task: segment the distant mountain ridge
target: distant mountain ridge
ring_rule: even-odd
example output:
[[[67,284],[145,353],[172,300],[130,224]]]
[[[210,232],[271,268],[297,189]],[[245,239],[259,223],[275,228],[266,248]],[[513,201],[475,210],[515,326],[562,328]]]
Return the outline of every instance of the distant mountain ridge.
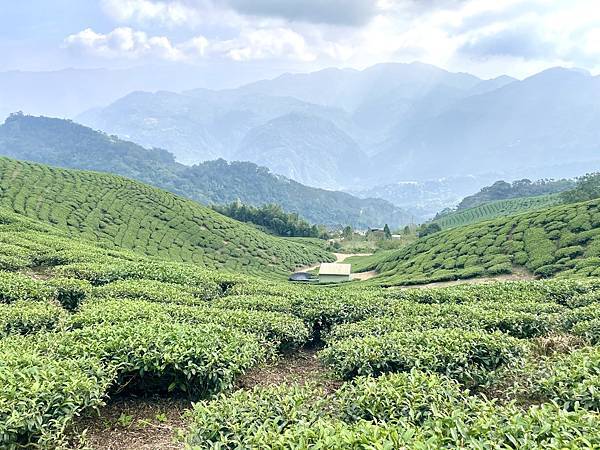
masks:
[[[172,93],[138,93],[127,96],[107,107],[93,110],[78,117],[83,123],[149,146],[169,148],[180,162],[191,163],[218,157],[247,159],[300,182],[317,186],[355,191],[379,185],[408,181],[423,181],[443,177],[461,177],[495,172],[506,179],[516,179],[521,169],[528,168],[539,177],[563,177],[559,167],[596,161],[600,152],[600,78],[578,70],[557,68],[549,69],[520,81],[505,75],[487,81],[465,73],[454,73],[423,63],[377,65],[364,70],[328,69],[306,74],[285,74],[274,79],[255,82],[236,89],[213,91],[204,89]]]
[[[409,222],[410,214],[386,201],[379,199],[361,199],[346,193],[309,187],[284,177],[272,174],[268,169],[249,162],[227,162],[221,159],[192,166],[187,166],[177,163],[170,152],[160,149],[146,149],[139,145],[104,134],[73,122],[65,120],[14,114],[0,128],[0,155],[62,167],[101,171],[122,175],[139,180],[206,204],[224,204],[239,200],[250,205],[279,204],[287,212],[295,212],[312,223],[336,226],[349,224],[356,228],[388,225],[396,227]]]

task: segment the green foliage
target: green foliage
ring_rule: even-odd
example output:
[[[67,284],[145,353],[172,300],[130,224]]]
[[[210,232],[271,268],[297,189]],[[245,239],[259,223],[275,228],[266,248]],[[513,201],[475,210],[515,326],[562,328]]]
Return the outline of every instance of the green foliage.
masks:
[[[46,330],[50,330],[60,328],[66,321],[67,315],[63,309],[51,302],[18,300],[10,304],[0,304],[0,338],[14,334],[22,334],[24,335]]]
[[[70,311],[75,310],[84,299],[91,293],[92,287],[88,281],[76,279],[55,277],[47,281],[45,284],[53,290],[53,296],[64,308]]]
[[[477,384],[483,381],[488,372],[494,370],[520,355],[522,351],[517,340],[499,333],[490,333],[452,329],[441,329],[409,332],[394,332],[381,336],[370,336],[358,338],[351,338],[333,342],[319,354],[322,361],[333,368],[339,375],[346,379],[362,375],[377,375],[389,372],[408,371],[415,368],[441,373],[466,383]]]
[[[574,189],[565,192],[561,194],[562,200],[567,203],[571,203],[585,201],[595,199],[600,197],[600,173],[596,173],[587,174],[577,179],[576,185]]]
[[[239,391],[229,397],[221,396],[211,401],[198,403],[189,417],[191,422],[186,435],[186,446],[191,449],[232,448],[298,449],[319,448],[353,450],[404,448],[426,449],[443,448],[504,448],[533,449],[594,448],[600,443],[600,434],[597,430],[598,415],[584,410],[569,412],[550,404],[522,409],[511,404],[504,406],[463,393],[455,383],[445,378],[414,371],[406,374],[360,379],[330,397],[324,397],[322,392],[310,386],[285,386]]]
[[[65,445],[73,421],[115,395],[145,393],[188,396],[199,401],[190,415],[185,440],[190,448],[339,448],[350,449],[397,448],[597,448],[600,444],[597,387],[600,362],[596,346],[600,335],[600,283],[595,249],[598,206],[594,201],[434,234],[405,247],[404,283],[430,277],[450,279],[458,274],[502,273],[518,260],[532,270],[545,271],[549,265],[561,267],[557,279],[453,286],[439,289],[385,289],[368,282],[326,287],[294,284],[230,271],[230,258],[217,271],[191,257],[153,255],[103,240],[84,226],[84,232],[72,230],[73,224],[61,224],[64,201],[36,209],[39,196],[16,196],[9,210],[0,208],[0,250],[15,272],[0,271],[0,447],[55,449]],[[326,344],[318,356],[340,377],[350,380],[328,394],[312,386],[282,386],[230,392],[242,373],[308,343]],[[397,268],[399,252],[370,257],[371,264],[389,264],[390,272]],[[210,233],[244,242],[252,241],[245,233],[233,236],[232,229],[213,228]],[[299,237],[291,242],[309,252],[322,247]],[[164,238],[153,229],[146,241],[160,250]],[[235,258],[255,270],[246,245]],[[270,258],[265,249],[253,248],[257,259]],[[34,219],[13,212],[35,210]],[[120,423],[128,427],[131,416],[123,414]],[[384,283],[399,281],[384,272]],[[183,242],[191,236],[182,234],[173,239]],[[69,173],[74,178],[98,175]],[[164,206],[152,206],[153,215]]]
[[[286,213],[278,204],[269,204],[258,207],[249,206],[237,201],[230,204],[221,206],[217,205],[211,206],[215,211],[232,218],[244,222],[249,222],[264,228],[268,231],[279,236],[296,237],[302,237],[327,238],[325,230],[319,228],[315,225],[311,225],[306,221],[300,218],[297,213]]]
[[[487,203],[503,200],[519,198],[520,200],[533,197],[545,196],[562,192],[572,188],[575,184],[573,181],[565,179],[557,180],[538,180],[533,182],[527,179],[523,179],[508,183],[501,180],[494,183],[493,185],[482,188],[478,193],[464,198],[458,206],[457,210],[461,211]]]
[[[13,114],[0,129],[0,154],[18,159],[69,168],[107,172],[135,179],[205,204],[227,204],[240,200],[245,204],[259,207],[268,204],[278,204],[287,212],[296,212],[314,224],[324,224],[331,227],[347,224],[362,228],[387,222],[397,225],[407,223],[410,219],[409,214],[386,201],[376,198],[362,199],[343,192],[313,188],[271,173],[268,169],[249,162],[227,162],[222,159],[204,162],[191,167],[175,162],[173,154],[161,149],[146,149],[134,143],[121,140],[67,120]]]
[[[86,302],[71,320],[72,325],[78,328],[96,324],[119,324],[135,322],[156,321],[169,323],[173,322],[192,325],[201,324],[216,324],[242,331],[256,336],[274,345],[280,350],[291,350],[305,343],[309,337],[309,331],[300,319],[284,313],[218,309],[205,306],[186,306],[176,303],[169,303],[169,299],[164,299],[164,303],[152,303],[140,300],[113,300],[109,299]]]
[[[0,341],[0,416],[0,447],[10,449],[30,447],[50,450],[57,448],[65,438],[65,431],[75,417],[84,411],[101,405],[114,375],[96,358],[83,356],[67,359],[57,359],[52,355],[47,355],[32,349],[6,345]]]
[[[196,203],[148,186],[116,176],[59,169],[1,158],[0,163],[0,205],[26,216],[48,222],[67,234],[114,248],[129,249],[141,254],[171,261],[190,262],[213,269],[222,268],[248,273],[275,272],[286,273],[296,267],[311,263],[332,260],[333,256],[324,250],[306,243],[302,245],[265,234],[252,227],[227,218]]]
[[[553,358],[546,362],[541,370],[533,372],[532,379],[535,393],[542,397],[555,402],[567,410],[575,410],[581,408],[600,412],[600,392],[598,388],[600,381],[600,350],[596,346],[577,350],[569,354]]]
[[[494,275],[512,272],[514,266],[523,266],[529,271],[541,277],[557,276],[564,277],[568,276],[591,277],[600,275],[592,246],[600,234],[600,223],[593,218],[598,214],[600,200],[593,200],[588,202],[556,206],[551,208],[498,219],[443,231],[423,238],[381,259],[376,260],[364,269],[377,271],[381,274],[376,280],[385,285],[409,285],[469,278],[484,275]]]
[[[418,236],[419,237],[421,238],[438,232],[442,230],[439,224],[435,223],[427,223],[429,224],[424,224],[417,230]]]
[[[53,298],[53,292],[48,286],[27,276],[15,273],[4,272],[0,272],[0,303],[11,303],[20,300],[48,300]]]
[[[560,197],[557,194],[553,195],[545,195],[537,197],[531,197],[515,198],[486,202],[472,207],[460,209],[436,216],[433,223],[439,224],[442,229],[458,227],[496,218],[549,207],[556,205],[560,202]]]
[[[351,423],[360,420],[394,422],[406,420],[414,424],[421,424],[426,420],[434,416],[440,411],[448,410],[458,407],[467,400],[467,392],[462,390],[457,382],[442,375],[412,370],[410,372],[387,374],[378,378],[368,377],[361,377],[343,385],[335,394],[335,400],[337,412],[344,421]]]

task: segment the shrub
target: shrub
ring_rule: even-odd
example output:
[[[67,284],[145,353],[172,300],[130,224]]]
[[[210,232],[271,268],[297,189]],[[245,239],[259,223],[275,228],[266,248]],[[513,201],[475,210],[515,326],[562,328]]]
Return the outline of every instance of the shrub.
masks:
[[[39,331],[50,330],[61,327],[66,321],[67,315],[63,309],[51,302],[23,301],[17,301],[10,304],[0,304],[0,338],[14,334],[31,334]]]
[[[53,294],[54,298],[66,309],[73,312],[85,298],[91,293],[92,287],[88,281],[69,278],[52,278],[44,284],[54,291]]]
[[[592,347],[573,351],[572,353],[548,360],[540,372],[532,375],[534,390],[541,396],[558,404],[568,410],[576,410],[580,408],[596,411],[600,411],[600,392],[597,388],[600,382],[600,349]]]
[[[425,421],[441,412],[457,408],[466,401],[467,393],[462,391],[455,381],[440,375],[426,373],[415,370],[409,372],[384,375],[378,378],[366,377],[357,378],[350,383],[346,383],[336,392],[334,401],[336,413],[343,420],[349,423],[363,420],[381,422],[395,422],[407,420],[412,424],[421,425]]]
[[[0,303],[10,303],[21,300],[49,300],[53,298],[53,291],[43,283],[21,274],[5,272],[0,272]]]
[[[108,385],[113,381],[113,374],[97,358],[82,356],[66,359],[58,359],[33,350],[26,350],[18,348],[0,349],[0,436],[0,447],[9,449],[31,447],[51,450],[58,447],[65,438],[65,431],[75,417],[87,409],[102,405]]]
[[[488,372],[492,371],[518,357],[522,354],[522,347],[518,340],[500,333],[490,333],[450,329],[438,329],[412,332],[393,332],[384,336],[356,338],[333,342],[320,353],[321,360],[328,365],[339,375],[346,379],[362,375],[379,375],[390,372],[400,372],[409,371],[414,368],[443,374],[467,384],[479,384],[484,380]]]

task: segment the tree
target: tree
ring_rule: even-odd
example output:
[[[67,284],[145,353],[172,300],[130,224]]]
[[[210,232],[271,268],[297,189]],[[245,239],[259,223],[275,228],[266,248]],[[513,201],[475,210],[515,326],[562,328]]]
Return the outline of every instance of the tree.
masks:
[[[353,230],[351,226],[349,225],[348,225],[343,229],[342,234],[343,238],[346,240],[351,240],[353,235]]]
[[[384,238],[387,239],[392,239],[392,235],[389,227],[387,223],[386,223],[384,227]]]
[[[590,173],[578,178],[575,189],[561,193],[562,202],[569,203],[591,200],[600,197],[600,172]]]
[[[427,223],[429,224],[425,224],[421,225],[418,231],[418,237],[424,237],[438,232],[442,230],[439,224],[435,223]]]
[[[405,235],[409,235],[411,230],[410,231],[410,227],[407,225],[406,225],[403,230],[403,234]]]

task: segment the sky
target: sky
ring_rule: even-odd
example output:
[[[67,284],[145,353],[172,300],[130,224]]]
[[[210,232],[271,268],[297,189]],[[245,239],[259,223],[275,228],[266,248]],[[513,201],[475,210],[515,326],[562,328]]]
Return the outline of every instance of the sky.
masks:
[[[0,71],[15,70],[37,71],[67,68],[106,68],[113,69],[148,65],[190,68],[210,67],[226,78],[231,73],[247,73],[249,77],[274,76],[283,72],[306,72],[332,66],[362,68],[382,62],[403,62],[422,61],[453,71],[469,72],[486,79],[505,74],[522,78],[552,66],[578,67],[600,74],[600,5],[598,0],[18,0],[0,0]]]

